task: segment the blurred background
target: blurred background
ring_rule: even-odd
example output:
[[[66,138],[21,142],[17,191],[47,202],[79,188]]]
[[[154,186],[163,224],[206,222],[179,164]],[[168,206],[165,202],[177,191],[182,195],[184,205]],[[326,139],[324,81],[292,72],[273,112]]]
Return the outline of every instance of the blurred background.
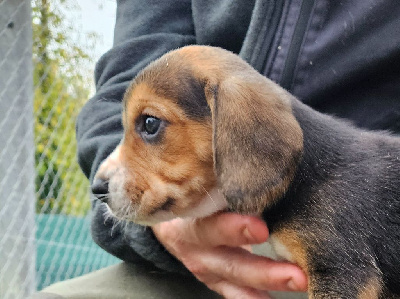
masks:
[[[116,3],[112,0],[0,0],[0,298],[25,298],[30,294],[54,282],[74,277],[118,262],[118,260],[100,249],[92,240],[90,234],[90,202],[88,181],[79,168],[76,157],[75,120],[81,108],[94,92],[93,74],[95,61],[112,46],[112,42]]]

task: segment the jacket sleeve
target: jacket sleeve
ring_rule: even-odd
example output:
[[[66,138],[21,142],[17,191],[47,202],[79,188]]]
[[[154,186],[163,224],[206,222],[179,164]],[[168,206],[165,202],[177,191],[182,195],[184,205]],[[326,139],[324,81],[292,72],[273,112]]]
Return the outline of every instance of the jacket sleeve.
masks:
[[[110,154],[120,141],[123,133],[121,121],[121,101],[126,88],[137,73],[149,63],[171,50],[186,45],[195,43],[191,4],[190,0],[151,0],[147,1],[137,0],[118,0],[117,5],[117,15],[112,49],[102,56],[96,66],[95,72],[96,94],[85,105],[79,115],[77,121],[78,161],[85,175],[92,181],[96,171],[102,161]],[[99,204],[97,199],[92,199],[92,235],[95,242],[105,250],[123,260],[133,262],[151,262],[160,268],[171,271],[188,272],[173,256],[168,253],[155,237],[150,228],[130,223],[125,226],[119,226],[113,227],[112,221],[105,221],[103,206]]]

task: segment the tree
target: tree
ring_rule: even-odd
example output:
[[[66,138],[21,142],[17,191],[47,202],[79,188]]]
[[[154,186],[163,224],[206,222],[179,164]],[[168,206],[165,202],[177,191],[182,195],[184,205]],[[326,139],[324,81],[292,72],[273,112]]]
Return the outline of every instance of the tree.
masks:
[[[78,5],[65,0],[32,0],[33,18],[33,47],[34,83],[35,141],[35,159],[37,175],[36,180],[37,203],[36,207],[37,213],[64,213],[76,215],[82,215],[86,213],[90,206],[88,195],[89,185],[87,180],[80,170],[76,160],[75,119],[80,109],[88,98],[91,90],[90,80],[92,76],[89,72],[87,66],[93,63],[88,53],[98,37],[94,34],[88,34],[86,39],[91,45],[75,45],[73,35],[75,29],[73,25],[68,24],[64,13],[79,9]]]

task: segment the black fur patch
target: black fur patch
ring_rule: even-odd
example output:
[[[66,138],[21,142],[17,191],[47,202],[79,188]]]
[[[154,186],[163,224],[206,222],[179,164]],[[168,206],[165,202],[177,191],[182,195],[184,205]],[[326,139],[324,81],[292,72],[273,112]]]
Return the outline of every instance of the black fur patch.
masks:
[[[200,78],[196,78],[189,66],[178,61],[171,63],[167,60],[159,60],[149,65],[143,72],[139,73],[134,82],[138,84],[143,81],[152,88],[154,89],[157,94],[178,104],[189,118],[200,120],[206,117],[211,116],[211,112],[206,100],[204,85]],[[176,59],[175,57],[170,59]]]
[[[385,294],[394,294],[397,299],[400,293],[400,211],[400,140],[382,132],[378,134],[362,131],[343,121],[319,113],[296,101],[293,105],[293,111],[304,132],[304,154],[293,181],[285,196],[263,214],[271,233],[287,226],[297,231],[306,245],[310,274],[313,278],[313,295],[319,298],[331,294],[344,298],[356,298],[360,290],[370,279],[375,277],[382,281]],[[393,298],[381,293],[380,298]]]

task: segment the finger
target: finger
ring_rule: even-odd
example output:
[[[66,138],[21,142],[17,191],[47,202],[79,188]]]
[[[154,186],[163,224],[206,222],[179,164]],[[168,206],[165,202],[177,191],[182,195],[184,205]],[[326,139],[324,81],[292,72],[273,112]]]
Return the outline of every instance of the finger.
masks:
[[[209,288],[213,290],[221,295],[225,298],[230,299],[237,299],[241,298],[254,299],[272,299],[267,292],[263,291],[256,290],[251,288],[238,286],[223,280],[209,286]]]
[[[215,247],[223,245],[225,246],[236,247],[248,244],[257,244],[265,242],[268,237],[268,230],[266,224],[259,218],[231,213],[223,213],[221,214],[213,215],[209,217],[186,222],[188,228],[182,231],[183,235],[181,237],[190,242],[206,247]]]
[[[247,286],[255,289],[264,290],[289,291],[307,291],[307,279],[303,271],[297,266],[290,263],[278,262],[265,257],[258,256],[250,253],[243,249],[239,248],[233,248],[221,247],[209,252],[205,252],[197,258],[201,259],[199,263],[207,266],[207,271],[225,280],[241,286]]]

